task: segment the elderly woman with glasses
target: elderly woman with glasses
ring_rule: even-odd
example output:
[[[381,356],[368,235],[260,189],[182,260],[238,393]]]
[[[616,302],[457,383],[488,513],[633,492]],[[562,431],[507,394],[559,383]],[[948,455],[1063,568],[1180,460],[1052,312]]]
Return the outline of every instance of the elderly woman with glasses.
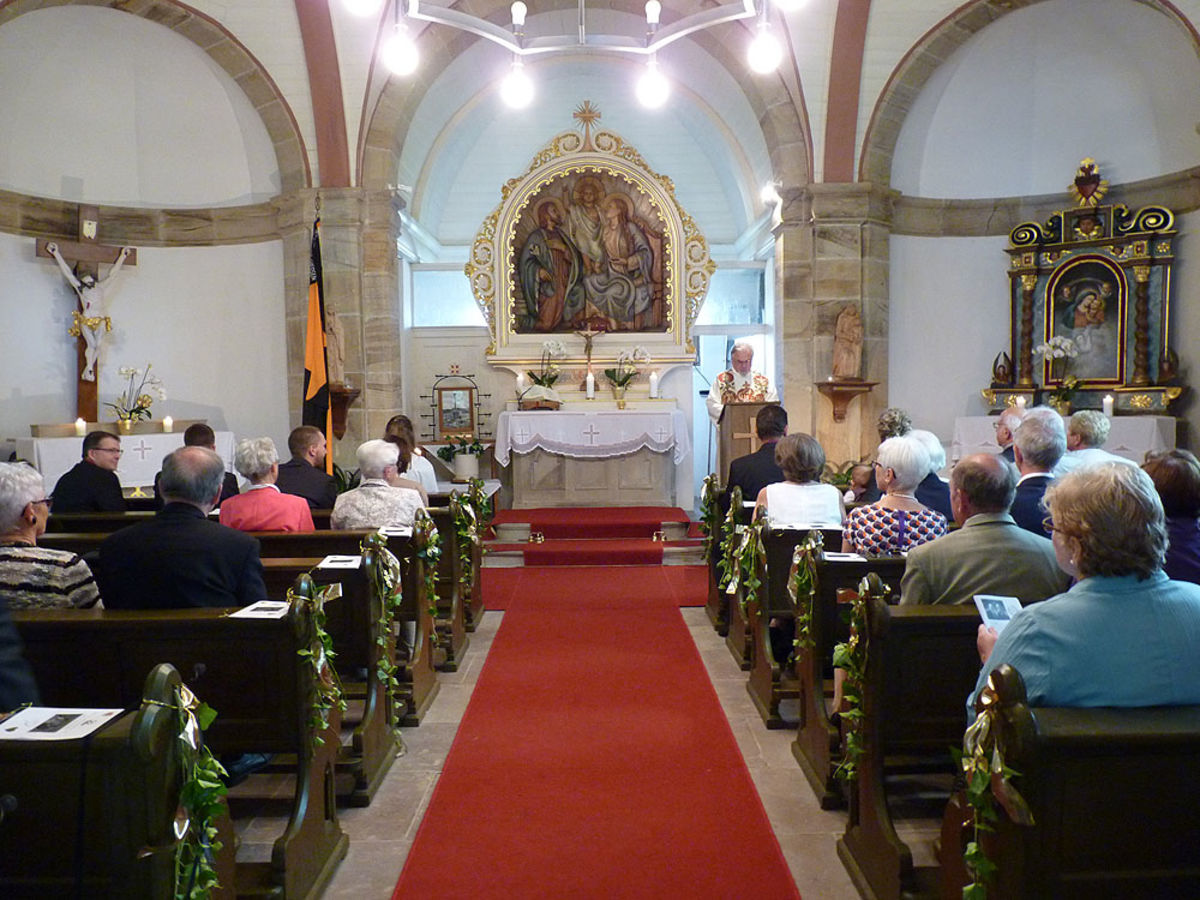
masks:
[[[276,485],[279,472],[279,459],[275,443],[268,437],[240,440],[235,449],[235,468],[251,483],[245,491],[226,500],[220,507],[220,524],[243,531],[305,532],[315,531],[308,502],[303,497],[282,493]]]
[[[928,542],[947,533],[948,525],[944,515],[926,507],[916,499],[915,490],[929,472],[931,463],[929,454],[921,443],[910,435],[887,438],[879,447],[875,464],[875,478],[882,495],[877,502],[854,509],[849,514],[843,536],[842,550],[873,557],[899,555],[914,546]]]
[[[1200,585],[1170,580],[1162,570],[1167,544],[1163,507],[1150,477],[1138,467],[1109,463],[1076,471],[1057,480],[1044,494],[1058,566],[1077,581],[1067,592],[1020,610],[998,637],[994,629],[979,626],[978,645],[983,666],[974,694],[983,689],[990,671],[1007,662],[1023,677],[1031,706],[1120,707],[1200,704]]]
[[[98,603],[99,595],[97,585],[87,564],[76,553],[37,547],[37,538],[45,532],[51,503],[46,495],[42,475],[25,463],[2,463],[0,467],[0,597],[9,609],[20,609],[90,607]]]

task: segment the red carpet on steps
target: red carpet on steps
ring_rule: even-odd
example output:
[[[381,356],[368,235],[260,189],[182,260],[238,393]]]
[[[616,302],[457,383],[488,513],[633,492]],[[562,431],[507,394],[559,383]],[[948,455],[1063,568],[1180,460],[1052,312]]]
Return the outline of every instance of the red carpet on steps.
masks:
[[[578,584],[606,583],[631,584],[669,599],[677,606],[697,607],[706,604],[708,587],[708,567],[703,565],[683,565],[679,566],[613,567],[577,567],[568,574],[560,573],[539,574],[542,570],[518,567],[506,568],[483,568],[481,577],[485,607],[489,610],[507,610],[516,596],[544,590],[543,582],[549,577],[551,587],[561,583],[553,579],[575,576]],[[560,602],[567,604],[571,602],[571,595],[562,598]]]
[[[599,539],[585,540],[555,539],[542,543],[489,544],[489,551],[519,550],[524,554],[524,565],[559,565],[564,566],[597,565],[625,566],[630,565],[658,565],[662,563],[664,543],[644,538],[627,538],[623,539]]]
[[[505,510],[498,511],[492,524],[529,523],[532,531],[541,532],[547,539],[628,538],[649,538],[667,522],[689,523],[689,517],[682,509],[675,507],[627,507],[581,508],[566,507]]]
[[[523,569],[532,589],[522,590],[505,615],[394,893],[394,898],[797,898],[796,888],[694,644],[672,598],[629,574],[655,570],[621,569],[618,577],[584,578],[580,568]]]

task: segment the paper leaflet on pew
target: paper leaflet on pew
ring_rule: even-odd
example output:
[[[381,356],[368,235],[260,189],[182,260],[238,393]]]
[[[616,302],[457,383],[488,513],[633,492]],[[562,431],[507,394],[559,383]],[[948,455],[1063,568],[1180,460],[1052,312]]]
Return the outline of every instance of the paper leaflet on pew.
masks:
[[[0,724],[0,740],[41,741],[57,741],[77,739],[91,734],[125,711],[121,709],[104,709],[28,707],[16,712]]]
[[[290,607],[287,601],[264,600],[255,603],[229,614],[228,618],[267,619],[280,619],[286,615]],[[342,597],[341,583],[333,583],[322,588],[326,601]]]
[[[828,562],[867,562],[866,557],[856,553],[850,552],[825,551],[823,554],[823,559]]]
[[[328,555],[318,564],[317,568],[324,569],[356,569],[360,567],[362,559],[360,555]]]
[[[1018,597],[1011,596],[978,594],[973,598],[985,626],[995,629],[998,634],[1009,624],[1013,616],[1023,608]]]

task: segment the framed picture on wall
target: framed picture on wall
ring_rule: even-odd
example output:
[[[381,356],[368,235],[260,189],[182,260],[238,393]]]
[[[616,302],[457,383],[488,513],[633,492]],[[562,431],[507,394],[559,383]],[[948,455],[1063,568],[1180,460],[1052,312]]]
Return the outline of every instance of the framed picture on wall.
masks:
[[[476,430],[474,387],[467,386],[435,387],[438,433],[440,437],[455,436],[473,436]]]

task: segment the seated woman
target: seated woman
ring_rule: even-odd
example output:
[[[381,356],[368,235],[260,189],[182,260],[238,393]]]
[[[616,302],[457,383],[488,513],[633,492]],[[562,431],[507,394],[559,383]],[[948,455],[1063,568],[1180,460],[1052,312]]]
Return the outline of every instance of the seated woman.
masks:
[[[276,486],[279,470],[279,461],[276,447],[270,437],[240,440],[236,446],[234,460],[237,471],[251,482],[247,490],[224,501],[220,508],[220,523],[227,526],[244,531],[312,532],[314,525],[308,502],[302,497],[282,493]]]
[[[417,510],[423,507],[420,493],[414,488],[392,486],[390,480],[397,477],[399,448],[395,443],[382,440],[369,440],[359,446],[356,456],[362,479],[358,487],[340,494],[335,503],[331,517],[331,526],[336,529],[371,529],[383,527],[394,527],[411,533]]]
[[[20,609],[90,607],[98,604],[99,592],[91,570],[81,557],[73,553],[36,546],[37,538],[45,532],[51,501],[46,495],[42,476],[27,463],[0,463],[0,597],[9,610]]]
[[[1169,541],[1163,571],[1171,578],[1200,584],[1200,461],[1187,450],[1174,449],[1148,455],[1142,467],[1150,476],[1159,494],[1164,510]]]
[[[880,444],[874,465],[876,482],[882,495],[878,502],[851,510],[843,536],[842,550],[870,557],[899,555],[910,548],[930,541],[947,533],[947,520],[943,515],[926,507],[916,500],[914,490],[930,470],[929,455],[920,442],[909,435],[888,438]]]
[[[755,513],[764,512],[772,526],[795,525],[842,525],[845,519],[845,510],[840,491],[834,486],[820,483],[819,479],[825,464],[825,454],[819,443],[812,436],[802,433],[783,436],[776,443],[774,458],[784,475],[785,481],[767,485],[758,493]]]
[[[1168,541],[1163,508],[1150,477],[1138,467],[1108,463],[1071,472],[1048,487],[1043,501],[1049,511],[1053,544],[1059,566],[1077,581],[1067,592],[1021,609],[998,637],[994,629],[980,627],[977,641],[983,666],[974,692],[977,696],[992,669],[1008,662],[1024,679],[1030,706],[1117,707],[1200,704],[1200,586],[1170,579],[1161,571]],[[968,708],[974,712],[974,694]]]
[[[400,469],[412,480],[418,482],[426,494],[437,492],[437,480],[434,466],[416,442],[414,430],[411,420],[406,415],[398,414],[389,419],[385,427],[384,440],[394,436],[405,438],[411,451],[411,459],[407,469]]]
[[[388,483],[395,487],[400,487],[415,490],[420,494],[422,505],[429,506],[428,493],[422,484],[412,476],[412,463],[418,458],[413,453],[412,446],[407,437],[397,434],[385,436],[384,440],[395,445],[398,449],[397,469],[396,473],[388,478]]]

